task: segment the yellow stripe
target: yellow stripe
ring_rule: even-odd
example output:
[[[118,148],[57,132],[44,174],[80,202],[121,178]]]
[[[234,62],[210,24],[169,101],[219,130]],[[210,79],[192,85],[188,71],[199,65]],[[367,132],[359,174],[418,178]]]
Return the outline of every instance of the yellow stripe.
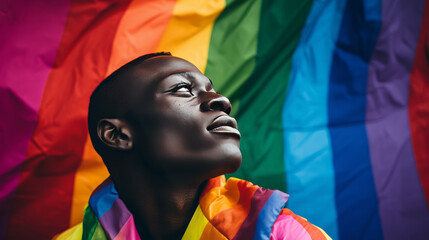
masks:
[[[225,7],[225,0],[210,0],[206,1],[194,0],[178,0],[174,9],[173,15],[161,41],[157,48],[157,51],[169,51],[174,55],[185,59],[197,66],[200,71],[204,72],[207,63],[210,40],[213,26],[216,19]]]
[[[78,240],[82,239],[83,227],[82,223],[81,223],[69,229],[59,235],[54,236],[53,240]]]
[[[201,210],[200,206],[198,206],[186,230],[182,238],[184,240],[194,240],[200,239],[201,236],[208,222],[207,218],[206,218]]]
[[[86,142],[82,161],[75,175],[74,188],[72,203],[70,222],[70,226],[74,226],[83,220],[83,212],[85,207],[88,203],[89,197],[93,190],[107,178],[109,174],[101,158],[95,151],[92,146],[89,135]]]

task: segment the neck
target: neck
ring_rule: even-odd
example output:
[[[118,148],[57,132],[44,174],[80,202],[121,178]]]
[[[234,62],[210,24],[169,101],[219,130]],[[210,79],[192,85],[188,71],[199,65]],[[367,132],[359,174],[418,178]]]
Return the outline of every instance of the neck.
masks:
[[[180,239],[183,235],[187,227],[198,204],[200,193],[205,184],[197,183],[186,183],[178,181],[180,178],[171,181],[153,174],[140,172],[132,177],[131,174],[119,181],[115,181],[120,196],[133,215],[136,227],[141,239]]]
[[[184,191],[181,193],[161,193],[146,202],[151,204],[142,203],[136,210],[136,226],[142,239],[159,239],[180,239],[183,235],[187,227],[198,204],[197,190],[192,190]]]

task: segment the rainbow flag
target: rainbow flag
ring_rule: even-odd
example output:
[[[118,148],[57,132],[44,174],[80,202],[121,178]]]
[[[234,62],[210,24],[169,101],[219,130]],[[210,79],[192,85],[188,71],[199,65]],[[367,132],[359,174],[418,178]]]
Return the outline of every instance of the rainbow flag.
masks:
[[[212,79],[216,90],[230,98],[242,135],[243,164],[234,176],[251,181],[263,187],[283,190],[290,194],[288,208],[325,230],[334,239],[429,239],[429,24],[429,1],[347,0],[224,0],[155,0],[87,1],[79,0],[35,1],[13,0],[0,3],[0,101],[1,111],[0,132],[0,239],[47,239],[81,221],[84,208],[93,189],[107,177],[108,173],[89,142],[86,119],[89,96],[98,83],[122,64],[143,54],[159,51],[168,51],[191,62]]]
[[[297,216],[284,206],[289,196],[281,191],[265,189],[246,181],[230,177],[226,183],[223,175],[209,180],[205,186],[200,197],[199,202],[182,238],[183,240],[230,239],[234,240],[243,239],[298,239],[307,240],[316,239],[320,240],[331,239],[324,232],[301,217]],[[115,240],[141,240],[135,226],[134,217],[120,198],[112,180],[108,177],[93,193],[89,201],[89,205],[85,210],[83,223],[75,226],[58,236],[57,240],[73,239],[96,240],[110,239]]]

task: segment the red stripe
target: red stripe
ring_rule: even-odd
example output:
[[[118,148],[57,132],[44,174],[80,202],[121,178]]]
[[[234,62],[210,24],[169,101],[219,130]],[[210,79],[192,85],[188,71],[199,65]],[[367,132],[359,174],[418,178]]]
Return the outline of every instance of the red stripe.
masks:
[[[69,227],[71,205],[75,172],[80,164],[87,135],[86,118],[89,96],[93,89],[105,76],[116,28],[130,1],[126,0],[112,4],[110,2],[77,0],[72,2],[65,28],[53,69],[50,73],[45,86],[39,113],[38,123],[29,146],[18,188],[15,197],[8,229],[8,239],[47,239]]]
[[[411,133],[413,146],[417,168],[425,196],[428,207],[429,205],[429,123],[429,2],[426,0],[423,17],[423,21],[421,27],[421,31],[416,53],[414,65],[410,77],[409,115]]]

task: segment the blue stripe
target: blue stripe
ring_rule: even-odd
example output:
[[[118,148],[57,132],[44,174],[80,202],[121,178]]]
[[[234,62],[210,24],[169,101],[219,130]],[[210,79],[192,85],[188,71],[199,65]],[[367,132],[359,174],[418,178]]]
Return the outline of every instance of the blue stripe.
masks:
[[[338,35],[345,6],[345,1],[339,0],[326,1],[322,0],[315,0],[301,35],[301,38],[293,57],[293,66],[289,88],[283,111],[284,143],[287,190],[291,197],[288,203],[288,207],[297,214],[306,217],[309,221],[325,230],[334,239],[338,239],[337,213],[335,202],[335,178],[328,125],[328,111],[327,107],[329,78],[333,53]]]
[[[340,239],[383,239],[381,227],[378,204],[370,160],[368,142],[365,125],[366,101],[366,88],[369,62],[379,33],[381,22],[381,2],[373,0],[349,0],[346,6],[338,39],[334,53],[331,71],[328,106],[331,141],[336,183],[336,203],[338,215],[339,233]]]
[[[90,197],[89,204],[93,210],[99,220],[111,207],[112,207],[115,201],[118,197],[118,193],[115,187],[114,188],[114,184],[110,184],[102,189],[96,194]]]
[[[258,216],[254,237],[254,240],[268,240],[271,234],[271,230],[280,212],[285,205],[287,199],[287,195],[277,190],[273,192],[273,193],[267,201]]]

